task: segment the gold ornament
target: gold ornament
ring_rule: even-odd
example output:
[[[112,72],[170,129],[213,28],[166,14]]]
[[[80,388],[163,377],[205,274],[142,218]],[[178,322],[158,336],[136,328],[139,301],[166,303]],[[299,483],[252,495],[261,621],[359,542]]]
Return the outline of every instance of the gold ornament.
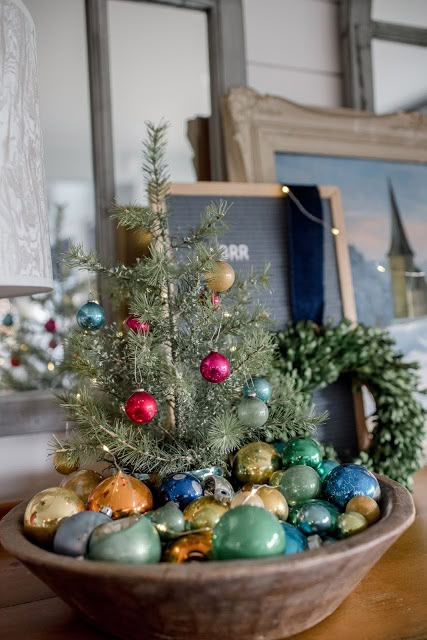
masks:
[[[278,517],[281,521],[286,521],[289,511],[288,505],[286,499],[278,489],[267,485],[256,487],[256,495],[260,497],[266,509]]]
[[[203,561],[210,558],[212,546],[212,531],[205,531],[203,532],[194,532],[179,538],[169,545],[164,552],[162,560],[171,563],[182,563],[196,561]]]
[[[254,506],[264,508],[264,503],[260,496],[258,496],[255,490],[247,489],[249,490],[242,490],[236,493],[232,499],[230,506],[230,508],[234,508],[238,506],[245,505]]]
[[[184,517],[192,529],[202,529],[204,528],[213,529],[223,514],[228,510],[228,506],[219,502],[212,496],[203,496],[191,502],[184,510]]]
[[[76,471],[68,477],[63,479],[60,484],[61,487],[69,489],[73,491],[86,503],[96,487],[103,479],[100,473],[87,469],[82,469],[77,471]]]
[[[359,513],[365,517],[369,525],[373,524],[380,519],[380,510],[377,502],[373,499],[367,496],[354,496],[347,504],[345,510],[347,512],[355,512]]]
[[[63,452],[58,452],[54,454],[53,462],[53,466],[57,472],[63,475],[68,475],[74,472],[79,469],[80,463],[78,459],[74,464],[70,464],[64,456]]]
[[[337,519],[337,523],[336,527],[338,534],[339,538],[346,538],[356,534],[362,531],[368,527],[368,522],[366,518],[361,514],[356,512],[346,512],[339,515]]]
[[[235,458],[234,463],[234,476],[241,482],[255,484],[264,484],[268,483],[274,471],[278,470],[280,463],[280,457],[277,451],[272,445],[262,442],[253,442],[240,449]]]
[[[62,519],[68,517],[85,510],[85,506],[83,502],[73,491],[59,487],[52,487],[44,490],[36,494],[29,502],[26,508],[24,516],[24,530],[27,536],[41,546],[50,547],[57,529]]]
[[[217,261],[214,266],[213,271],[205,273],[205,280],[208,288],[216,292],[224,292],[231,288],[235,279],[235,273],[233,267],[225,261]]]
[[[124,474],[121,470],[119,472],[101,482],[94,490],[90,496],[88,502],[88,509],[94,511],[99,511],[104,507],[110,507],[113,512],[111,518],[116,519],[131,515],[144,513],[153,509],[153,497],[149,488],[142,482],[131,476]]]
[[[274,472],[271,476],[269,481],[269,485],[275,487],[279,487],[281,482],[281,478],[283,477],[284,472],[283,470],[279,470]]]
[[[154,237],[151,231],[147,229],[141,229],[126,233],[125,240],[125,246],[126,244],[125,253],[126,253],[124,261],[127,265],[131,265],[135,264],[137,260],[149,255],[149,249]]]

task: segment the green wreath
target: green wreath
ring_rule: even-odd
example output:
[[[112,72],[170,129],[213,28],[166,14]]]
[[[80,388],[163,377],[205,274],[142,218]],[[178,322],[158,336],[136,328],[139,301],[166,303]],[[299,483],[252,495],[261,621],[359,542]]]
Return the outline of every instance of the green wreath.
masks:
[[[290,377],[298,389],[310,396],[315,389],[323,388],[335,382],[342,373],[351,373],[357,388],[365,384],[372,394],[376,404],[375,425],[368,453],[361,451],[357,460],[378,473],[384,474],[411,488],[411,477],[423,464],[423,442],[425,434],[425,410],[416,397],[419,381],[416,372],[418,364],[403,362],[403,354],[395,350],[395,342],[387,332],[376,328],[354,325],[346,320],[336,326],[328,325],[323,327],[307,322],[292,325],[285,331],[278,334],[279,354],[277,364],[280,376]]]

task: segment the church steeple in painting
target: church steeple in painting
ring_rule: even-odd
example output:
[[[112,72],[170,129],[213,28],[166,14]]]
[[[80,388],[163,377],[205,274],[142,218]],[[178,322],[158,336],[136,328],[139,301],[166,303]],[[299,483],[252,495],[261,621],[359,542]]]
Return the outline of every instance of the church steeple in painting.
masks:
[[[388,185],[391,209],[391,243],[388,256],[413,256],[414,254],[410,246],[402,223],[393,188],[391,181],[388,179]]]

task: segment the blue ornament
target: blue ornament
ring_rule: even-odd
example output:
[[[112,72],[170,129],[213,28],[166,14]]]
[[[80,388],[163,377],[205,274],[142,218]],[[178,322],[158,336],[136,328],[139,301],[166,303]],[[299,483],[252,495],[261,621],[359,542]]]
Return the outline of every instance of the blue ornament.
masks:
[[[105,313],[101,305],[94,301],[89,301],[81,307],[77,313],[77,321],[80,327],[90,331],[94,331],[102,328],[105,322]]]
[[[322,461],[317,465],[315,469],[319,474],[322,482],[324,481],[326,477],[335,467],[339,466],[339,463],[336,461],[327,459]]]
[[[369,470],[360,465],[347,463],[335,467],[327,476],[322,486],[323,494],[325,498],[343,510],[349,500],[355,496],[365,495],[378,501],[380,497],[380,487],[377,479]]]
[[[3,325],[7,327],[9,327],[13,326],[14,322],[14,318],[12,314],[11,313],[7,313],[3,318]]]
[[[271,399],[272,389],[271,385],[267,379],[263,377],[253,377],[252,380],[245,384],[243,388],[243,393],[244,397],[248,397],[250,395],[255,394],[257,398],[265,402],[267,402]]]
[[[305,536],[298,528],[291,524],[283,521],[280,523],[284,530],[286,542],[285,545],[285,549],[284,553],[287,555],[301,552],[307,549],[308,545],[307,540]]]
[[[60,524],[55,534],[53,545],[54,552],[60,554],[74,557],[81,556],[86,554],[89,539],[94,529],[100,525],[111,521],[111,518],[102,513],[93,511],[82,511],[64,519]]]
[[[202,496],[203,494],[202,485],[196,476],[191,473],[176,473],[168,476],[161,485],[160,489],[160,493],[165,502],[176,502],[181,509],[183,509],[194,500]]]
[[[337,523],[337,519],[340,514],[339,510],[333,505],[323,500],[318,500],[314,499],[306,502],[299,506],[295,520],[295,524],[304,534],[308,536],[316,534],[322,535],[331,532],[335,529]]]

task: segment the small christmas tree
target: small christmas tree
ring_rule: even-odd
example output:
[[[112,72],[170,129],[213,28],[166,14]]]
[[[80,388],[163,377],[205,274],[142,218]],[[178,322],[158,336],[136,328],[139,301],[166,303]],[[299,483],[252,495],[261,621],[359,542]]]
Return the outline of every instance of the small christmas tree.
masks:
[[[79,375],[80,387],[74,392],[65,394],[62,399],[75,426],[65,443],[54,442],[56,463],[62,462],[72,468],[80,461],[105,459],[133,472],[155,472],[164,474],[219,465],[226,468],[229,454],[248,442],[281,440],[311,434],[317,421],[303,396],[294,392],[289,383],[275,387],[269,407],[255,397],[243,398],[242,388],[257,376],[270,374],[274,356],[274,344],[266,311],[254,302],[253,291],[265,282],[267,269],[259,279],[254,272],[233,282],[234,272],[224,260],[216,237],[224,228],[224,221],[228,208],[225,202],[210,203],[198,226],[179,237],[170,237],[168,230],[168,175],[165,163],[165,127],[148,124],[148,140],[144,146],[143,170],[147,183],[148,206],[115,206],[113,214],[123,228],[144,233],[151,240],[148,256],[138,259],[134,265],[103,265],[94,254],[85,254],[81,247],[73,247],[69,254],[71,266],[90,271],[105,279],[117,307],[125,305],[130,314],[122,327],[115,323],[99,331],[93,331],[100,323],[91,324],[90,313],[99,311],[95,303],[90,303],[89,315],[79,319],[88,330],[74,330],[67,342],[66,366]]]

